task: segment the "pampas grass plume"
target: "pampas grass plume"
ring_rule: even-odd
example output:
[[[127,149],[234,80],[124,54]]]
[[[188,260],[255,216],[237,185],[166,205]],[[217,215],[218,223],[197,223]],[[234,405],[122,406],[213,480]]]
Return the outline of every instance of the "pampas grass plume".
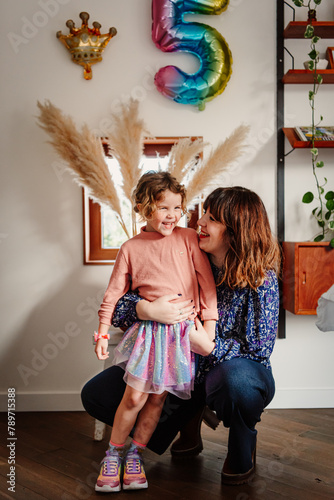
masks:
[[[211,185],[217,182],[220,174],[225,171],[237,160],[240,155],[244,153],[246,146],[246,138],[249,131],[249,127],[245,125],[239,125],[230,136],[223,141],[219,143],[217,147],[210,153],[206,161],[197,166],[196,170],[187,187],[187,198],[189,203],[190,203]]]
[[[108,206],[114,211],[123,229],[128,237],[130,237],[122,217],[120,204],[116,189],[111,178],[107,165],[104,159],[104,155],[101,141],[92,134],[87,125],[84,125],[81,132],[78,131],[71,117],[63,115],[61,111],[48,100],[44,105],[39,102],[37,104],[41,114],[38,118],[38,124],[51,138],[50,142],[60,156],[66,161],[75,180],[80,186],[85,186],[88,190],[90,196],[93,200]]]

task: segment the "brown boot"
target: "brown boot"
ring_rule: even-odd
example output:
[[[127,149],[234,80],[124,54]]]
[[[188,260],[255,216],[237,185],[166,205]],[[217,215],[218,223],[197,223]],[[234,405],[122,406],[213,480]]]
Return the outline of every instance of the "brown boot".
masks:
[[[221,479],[223,484],[230,485],[240,485],[248,482],[249,479],[253,476],[255,472],[256,462],[256,447],[252,454],[252,460],[253,464],[251,468],[247,472],[243,473],[237,473],[231,469],[229,463],[229,459],[228,454],[225,460],[221,474]]]
[[[174,457],[186,457],[199,455],[203,449],[203,444],[200,432],[202,420],[210,427],[215,430],[219,423],[220,422],[215,413],[205,406],[204,405],[180,431],[180,437],[172,444],[171,453]]]

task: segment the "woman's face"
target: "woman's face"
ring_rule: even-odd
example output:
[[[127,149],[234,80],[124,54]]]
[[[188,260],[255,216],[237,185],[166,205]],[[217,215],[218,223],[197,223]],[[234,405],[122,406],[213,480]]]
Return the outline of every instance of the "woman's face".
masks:
[[[222,223],[214,219],[214,218],[211,214],[209,208],[197,222],[197,223],[200,228],[199,239],[199,247],[204,251],[210,255],[213,263],[218,266],[222,265],[225,254],[228,247],[228,244],[226,236],[226,226]]]

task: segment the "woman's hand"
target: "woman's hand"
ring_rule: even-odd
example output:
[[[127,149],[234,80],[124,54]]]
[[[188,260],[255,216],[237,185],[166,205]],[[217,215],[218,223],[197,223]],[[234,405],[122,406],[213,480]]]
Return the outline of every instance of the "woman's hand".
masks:
[[[161,297],[151,302],[144,300],[138,301],[136,308],[137,315],[140,320],[148,320],[155,321],[166,324],[174,324],[189,319],[194,319],[195,314],[192,300],[187,300],[175,302],[176,299],[180,300],[180,296],[177,294],[170,294]]]
[[[208,335],[198,318],[195,319],[195,324],[189,333],[190,347],[192,352],[205,356],[209,355],[215,347],[215,342],[209,339]]]

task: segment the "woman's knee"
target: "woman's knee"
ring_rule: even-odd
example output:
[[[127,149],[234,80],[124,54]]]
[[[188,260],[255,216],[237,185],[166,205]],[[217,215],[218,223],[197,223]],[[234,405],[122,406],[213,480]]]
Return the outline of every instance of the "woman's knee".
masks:
[[[270,385],[267,380],[267,369],[257,362],[241,358],[237,358],[232,360],[221,363],[208,373],[206,382],[207,404],[216,411],[218,416],[223,419],[223,415],[230,414],[237,409],[239,411],[259,416],[265,407],[266,395],[270,389]]]

